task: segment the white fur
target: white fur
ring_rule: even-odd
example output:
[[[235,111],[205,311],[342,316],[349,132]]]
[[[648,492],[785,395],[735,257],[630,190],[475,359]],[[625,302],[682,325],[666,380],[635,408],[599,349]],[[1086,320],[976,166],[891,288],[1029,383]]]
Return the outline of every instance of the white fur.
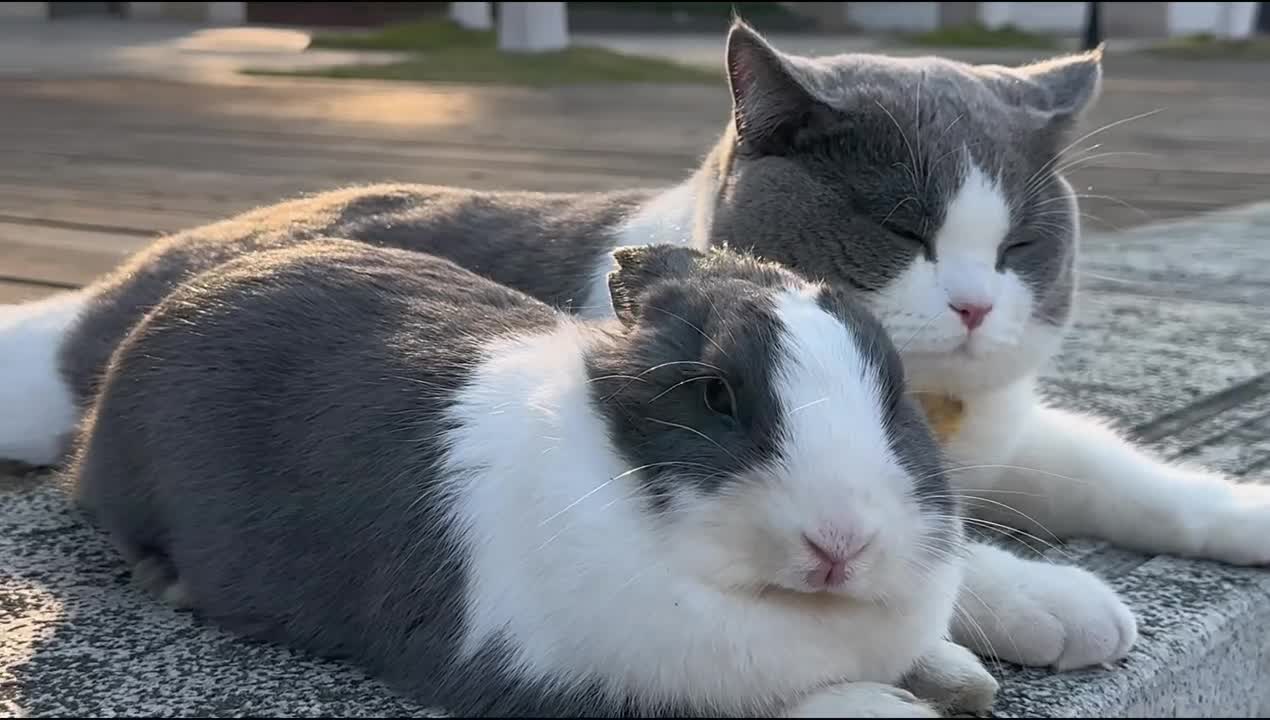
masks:
[[[1035,378],[1060,347],[1064,330],[1033,319],[1033,295],[1012,272],[994,273],[995,245],[1005,237],[1006,201],[983,172],[973,167],[949,208],[947,220],[936,236],[938,263],[920,261],[880,297],[880,314],[901,345],[914,335],[903,355],[914,386],[920,391],[953,393],[965,399],[968,414],[948,450],[954,465],[949,477],[960,491],[973,497],[974,513],[986,520],[1024,529],[1044,539],[1096,537],[1130,548],[1251,564],[1270,563],[1270,487],[1236,486],[1210,472],[1165,463],[1136,448],[1095,418],[1043,406],[1036,395]],[[1082,571],[986,551],[970,560],[959,637],[970,642],[973,624],[987,635],[973,645],[982,649],[985,641],[1003,660],[1073,668],[1122,658],[1137,635],[1131,613],[1102,580]],[[938,303],[959,293],[970,299],[988,300],[995,306],[984,325],[963,345],[965,332],[952,312],[936,313]],[[1071,224],[1079,232],[1076,203],[1068,202]]]
[[[979,545],[968,560],[966,582],[953,628],[954,639],[979,653],[1031,666],[1049,666],[1061,671],[1123,659],[1137,639],[1137,627],[1133,614],[1106,583],[1085,569],[1023,559],[998,548]]]
[[[998,249],[1010,227],[1009,203],[995,179],[970,162],[960,187],[948,204],[944,222],[933,238],[935,261],[919,256],[899,278],[870,301],[872,308],[902,350],[908,371],[917,390],[944,390],[962,394],[973,393],[1030,373],[1056,349],[1060,335],[1031,322],[1034,294],[1014,271],[996,272]],[[993,307],[980,327],[969,333],[951,304],[973,304]]]
[[[54,464],[59,458],[65,440],[77,422],[77,413],[70,390],[60,374],[57,354],[63,338],[88,299],[84,292],[68,292],[24,304],[0,307],[0,459],[15,460],[34,465]]]
[[[824,689],[805,699],[787,713],[784,717],[799,718],[937,718],[942,716],[936,710],[907,691],[895,687],[877,683],[845,683]]]
[[[954,480],[966,491],[997,502],[1006,501],[1011,511],[985,502],[979,514],[1044,536],[1100,538],[1136,550],[1212,559],[1238,564],[1258,565],[1270,563],[1270,486],[1255,484],[1240,485],[1204,469],[1162,461],[1137,448],[1096,418],[1045,406],[1037,400],[1034,382],[1028,379],[976,399],[967,429],[950,450],[961,462],[993,465],[954,475]]]
[[[948,714],[970,713],[980,715],[988,713],[992,709],[999,684],[978,658],[963,646],[950,642],[943,642],[919,660],[915,667],[905,679],[903,686],[919,697],[929,701]]]
[[[614,239],[616,248],[652,244],[689,245],[698,231],[698,226],[703,220],[700,213],[710,211],[700,206],[693,181],[689,180],[656,195],[617,228]],[[578,314],[585,319],[600,319],[612,317],[614,312],[607,282],[609,273],[617,267],[610,253],[598,262],[591,274],[590,287],[585,302],[585,306]]]
[[[453,413],[460,427],[449,435],[449,488],[472,562],[465,647],[469,653],[500,632],[516,647],[513,662],[527,680],[552,677],[563,683],[607,679],[611,689],[635,691],[648,700],[696,698],[729,713],[775,713],[812,691],[843,680],[892,683],[938,640],[949,619],[960,572],[954,563],[909,573],[904,592],[891,593],[885,604],[866,599],[867,592],[819,595],[768,589],[805,551],[795,530],[823,521],[823,510],[849,498],[888,504],[882,480],[866,472],[891,468],[881,448],[867,443],[880,421],[868,399],[875,391],[866,372],[858,374],[824,362],[858,357],[841,326],[813,316],[804,298],[784,301],[798,335],[796,362],[783,370],[784,408],[814,395],[829,400],[804,409],[807,420],[793,420],[803,431],[818,423],[864,435],[859,445],[830,444],[805,431],[788,453],[793,468],[818,470],[812,477],[776,473],[783,485],[766,476],[719,497],[681,496],[669,512],[653,515],[638,501],[639,474],[618,456],[588,395],[583,356],[593,329],[565,319],[554,333],[508,341],[490,351],[474,382],[458,396]]]

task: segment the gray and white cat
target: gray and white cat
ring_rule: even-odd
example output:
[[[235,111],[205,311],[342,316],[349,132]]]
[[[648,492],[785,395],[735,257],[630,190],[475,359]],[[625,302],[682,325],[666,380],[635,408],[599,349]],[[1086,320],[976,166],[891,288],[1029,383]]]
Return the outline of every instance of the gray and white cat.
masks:
[[[727,59],[735,107],[722,140],[692,178],[666,190],[574,195],[472,192],[461,189],[394,185],[347,189],[283,203],[162,239],[83,291],[0,311],[0,455],[35,463],[55,463],[121,337],[174,286],[194,273],[255,249],[283,246],[323,235],[433,252],[550,303],[601,317],[612,313],[605,282],[613,246],[657,242],[734,246],[857,290],[902,348],[911,384],[922,392],[953,396],[963,409],[947,442],[953,485],[975,502],[983,519],[1069,537],[1093,536],[1143,550],[1257,564],[1270,561],[1270,489],[1237,485],[1204,470],[1164,464],[1104,428],[1102,422],[1041,404],[1034,382],[1071,322],[1079,225],[1074,194],[1055,169],[1079,118],[1100,92],[1102,54],[1093,52],[1020,68],[973,66],[932,58],[903,60],[864,54],[815,59],[782,54],[740,23],[729,35]],[[954,635],[968,646],[1019,663],[1074,668],[1120,659],[1136,639],[1135,619],[1111,588],[1086,570],[1020,558],[983,544],[972,556]]]

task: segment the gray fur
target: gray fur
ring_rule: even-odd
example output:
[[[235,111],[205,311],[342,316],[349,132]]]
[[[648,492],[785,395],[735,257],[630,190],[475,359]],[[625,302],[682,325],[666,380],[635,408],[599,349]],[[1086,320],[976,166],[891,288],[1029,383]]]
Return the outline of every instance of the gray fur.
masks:
[[[929,247],[929,235],[940,225],[946,201],[959,187],[968,156],[989,171],[999,171],[1013,202],[1014,228],[1003,245],[1002,265],[1017,269],[1037,295],[1036,317],[1059,325],[1068,321],[1074,287],[1075,237],[1067,204],[1075,201],[1052,161],[1083,108],[1096,97],[1101,76],[1099,52],[1020,69],[970,66],[936,58],[898,59],[865,54],[812,60],[779,53],[746,26],[737,23],[729,37],[728,62],[737,103],[734,118],[699,174],[716,194],[708,244],[734,247],[866,294],[882,288]],[[430,251],[557,307],[576,309],[601,255],[613,247],[618,226],[654,193],[568,194],[485,192],[425,186],[379,185],[324,193],[312,198],[285,202],[164,238],[92,287],[93,301],[61,347],[61,369],[81,407],[87,405],[116,345],[139,319],[183,279],[244,253],[332,235],[378,245]],[[737,137],[737,128],[761,133],[762,141]]]
[[[1020,68],[970,65],[936,57],[905,59],[866,54],[811,58],[782,54],[744,24],[734,25],[726,53],[734,99],[734,124],[711,159],[720,185],[710,243],[737,247],[825,279],[872,293],[894,280],[917,256],[933,256],[932,238],[972,163],[999,181],[1011,205],[1012,229],[1001,245],[1000,267],[1017,271],[1038,297],[1037,318],[1057,325],[1066,322],[1072,300],[1075,246],[1072,192],[1057,172],[1056,155],[1063,151],[1081,114],[1098,95],[1101,79],[1101,50]]]
[[[555,195],[535,193],[481,193],[462,189],[412,185],[378,185],[323,193],[315,197],[284,202],[163,238],[93,285],[91,303],[63,345],[60,355],[63,372],[79,404],[87,405],[115,347],[135,323],[170,291],[195,274],[247,253],[288,246],[322,236],[348,238],[380,246],[418,250],[445,257],[470,270],[561,308],[576,305],[583,297],[593,270],[614,244],[608,231],[653,194],[645,191],[580,195]]]
[[[78,502],[105,531],[153,592],[231,631],[359,665],[425,702],[439,704],[458,716],[716,716],[715,708],[655,704],[637,696],[613,700],[592,684],[526,683],[505,664],[512,654],[504,639],[489,643],[468,660],[458,653],[469,595],[462,531],[447,512],[450,499],[433,491],[443,477],[448,409],[496,338],[550,331],[561,318],[554,308],[432,256],[332,238],[242,256],[191,278],[165,298],[121,343],[84,427],[70,475]],[[656,514],[682,493],[709,494],[746,477],[772,458],[780,431],[771,388],[773,362],[785,332],[772,310],[772,290],[793,281],[790,272],[744,258],[664,246],[620,253],[611,284],[640,305],[617,329],[598,333],[586,364],[594,398],[626,463],[647,468],[646,507]],[[934,442],[899,387],[883,387],[898,404],[896,454],[922,481],[919,494],[947,480],[930,466]],[[892,347],[864,310],[840,295],[825,301],[864,333],[871,361],[883,367],[882,382],[901,382]],[[735,422],[706,407],[700,385],[681,381],[702,374],[697,358],[719,366],[737,397]],[[649,422],[650,417],[698,429],[702,437]],[[931,526],[958,530],[949,513],[937,512]],[[684,463],[708,465],[711,473],[684,472]]]

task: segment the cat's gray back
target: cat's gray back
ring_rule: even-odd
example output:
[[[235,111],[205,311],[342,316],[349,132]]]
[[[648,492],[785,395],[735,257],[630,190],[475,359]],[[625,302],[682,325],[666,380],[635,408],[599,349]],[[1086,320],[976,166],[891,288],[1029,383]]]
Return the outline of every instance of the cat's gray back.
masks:
[[[379,246],[423,251],[454,261],[458,265],[559,308],[584,303],[594,270],[615,242],[614,231],[652,192],[642,191],[584,194],[549,194],[522,192],[480,192],[459,188],[395,184],[337,190],[269,206],[163,238],[90,287],[91,299],[59,351],[62,372],[79,403],[87,403],[117,344],[138,320],[176,287],[196,274],[237,257],[262,250],[285,247],[325,236],[346,238]]]

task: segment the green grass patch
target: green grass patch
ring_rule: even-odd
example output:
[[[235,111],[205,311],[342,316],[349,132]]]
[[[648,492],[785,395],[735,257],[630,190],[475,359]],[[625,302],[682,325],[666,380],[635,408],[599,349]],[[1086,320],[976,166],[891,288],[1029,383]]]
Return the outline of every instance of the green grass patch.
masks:
[[[976,24],[958,25],[904,36],[903,40],[912,45],[936,48],[1015,48],[1052,50],[1060,48],[1057,39],[1047,35],[1029,32],[1008,25],[997,29],[992,29]]]
[[[369,33],[335,33],[315,36],[310,44],[311,48],[408,52],[411,58],[387,64],[357,64],[289,71],[249,69],[246,74],[477,84],[515,85],[537,87],[597,84],[721,84],[724,80],[723,71],[686,65],[663,59],[624,54],[598,48],[576,46],[558,52],[540,53],[504,53],[497,50],[495,33],[469,31],[446,21],[433,20],[389,27]]]
[[[343,32],[316,34],[311,39],[309,48],[320,49],[417,52],[473,48],[496,48],[496,33],[492,31],[478,31],[466,29],[446,20],[427,20],[389,26],[369,32]]]
[[[1147,48],[1145,52],[1159,56],[1183,59],[1212,60],[1270,60],[1270,38],[1256,36],[1244,39],[1221,39],[1209,34],[1198,34],[1171,39]]]

